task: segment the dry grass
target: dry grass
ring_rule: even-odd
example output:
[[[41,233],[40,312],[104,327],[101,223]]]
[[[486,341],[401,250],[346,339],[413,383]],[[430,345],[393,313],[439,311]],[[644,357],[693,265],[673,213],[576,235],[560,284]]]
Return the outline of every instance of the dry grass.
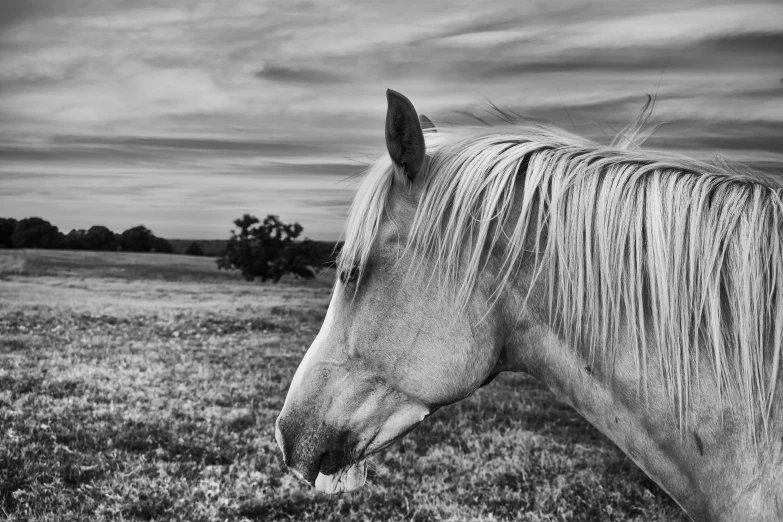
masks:
[[[371,486],[349,496],[329,497],[310,490],[285,471],[274,442],[273,424],[296,366],[319,327],[328,303],[331,281],[327,274],[312,282],[283,281],[280,285],[248,284],[214,268],[214,260],[164,255],[26,251],[0,251],[0,517],[12,520],[414,520],[682,520],[678,507],[602,436],[530,377],[506,374],[465,402],[441,410],[399,445],[376,457],[371,468]]]

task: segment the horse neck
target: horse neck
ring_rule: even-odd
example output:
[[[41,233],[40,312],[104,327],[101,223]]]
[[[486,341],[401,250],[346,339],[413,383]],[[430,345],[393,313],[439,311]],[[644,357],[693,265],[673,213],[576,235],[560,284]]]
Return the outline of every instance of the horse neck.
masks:
[[[739,515],[777,500],[783,507],[783,484],[778,479],[783,473],[783,460],[780,441],[783,431],[779,421],[770,427],[776,433],[770,445],[761,450],[774,453],[775,457],[763,464],[759,463],[759,449],[747,435],[747,419],[728,405],[718,401],[717,385],[707,364],[701,364],[699,386],[694,386],[687,426],[679,425],[676,410],[665,390],[658,361],[658,347],[651,345],[646,356],[647,378],[644,386],[638,378],[636,356],[630,339],[621,339],[614,354],[590,358],[587,352],[570,344],[558,329],[553,328],[547,284],[539,280],[535,284],[532,270],[522,271],[501,304],[510,333],[497,370],[523,371],[539,379],[561,400],[567,403],[610,439],[695,519],[720,519],[723,513]],[[783,418],[783,401],[779,401],[777,419]]]

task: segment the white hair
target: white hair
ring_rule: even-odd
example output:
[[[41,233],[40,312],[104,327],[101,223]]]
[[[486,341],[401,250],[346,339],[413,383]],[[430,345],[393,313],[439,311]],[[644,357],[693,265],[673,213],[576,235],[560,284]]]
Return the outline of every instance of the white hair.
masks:
[[[453,292],[459,306],[469,301],[479,276],[491,257],[499,263],[493,299],[514,280],[523,258],[534,259],[536,278],[548,285],[553,325],[592,359],[600,354],[610,360],[622,336],[632,341],[639,383],[647,382],[648,330],[654,338],[665,389],[675,408],[681,428],[687,425],[691,388],[699,379],[699,363],[702,356],[712,367],[720,395],[745,408],[753,422],[760,419],[766,429],[777,383],[783,337],[783,207],[780,188],[756,178],[748,169],[723,163],[708,163],[639,148],[641,128],[649,108],[607,148],[548,125],[524,119],[504,128],[444,127],[426,135],[428,157],[421,174],[425,183],[404,251],[429,269],[442,287]],[[364,267],[383,218],[395,173],[387,155],[370,167],[352,205],[339,265]]]

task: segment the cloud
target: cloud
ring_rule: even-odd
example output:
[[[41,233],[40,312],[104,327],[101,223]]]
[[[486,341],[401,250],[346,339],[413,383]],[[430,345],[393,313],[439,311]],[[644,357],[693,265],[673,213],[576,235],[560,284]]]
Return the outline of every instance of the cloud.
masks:
[[[0,29],[5,27],[25,20],[37,15],[43,15],[54,10],[53,2],[45,0],[4,0],[0,5]]]
[[[758,53],[783,54],[783,31],[772,31],[768,32],[755,32],[737,33],[715,36],[703,42],[718,51],[736,51]]]
[[[309,163],[283,164],[279,163],[273,164],[274,169],[282,175],[305,173],[344,176],[346,181],[353,178],[366,169],[367,165],[356,162],[351,163]]]
[[[567,35],[555,34],[553,39],[562,36],[566,36],[559,40],[559,45],[568,48],[618,48],[644,46],[667,46],[723,37],[727,35],[754,33],[766,33],[779,31],[783,23],[783,5],[767,4],[738,4],[734,5],[701,6],[688,9],[676,9],[669,11],[626,16],[609,17],[602,21],[593,21],[586,23],[570,24]]]
[[[304,83],[322,84],[327,83],[339,83],[346,80],[340,76],[331,72],[311,69],[290,67],[274,64],[268,64],[261,70],[254,73],[257,78],[273,81],[281,82]]]
[[[53,140],[53,144],[59,144],[77,146],[110,146],[116,148],[138,147],[181,150],[188,151],[192,150],[215,151],[250,152],[260,154],[271,153],[287,155],[300,154],[310,154],[319,149],[315,146],[301,143],[289,143],[281,141],[275,141],[204,138],[159,137],[116,136],[112,137],[58,135]]]

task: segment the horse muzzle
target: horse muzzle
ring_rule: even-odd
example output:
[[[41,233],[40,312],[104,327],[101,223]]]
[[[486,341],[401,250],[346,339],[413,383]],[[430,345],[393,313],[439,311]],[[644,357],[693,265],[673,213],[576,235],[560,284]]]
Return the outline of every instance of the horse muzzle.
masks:
[[[323,423],[303,422],[293,413],[284,410],[277,419],[275,436],[286,466],[301,479],[317,489],[331,494],[354,490],[362,486],[366,478],[366,462],[354,462],[352,449],[355,445],[348,432],[330,427]]]

